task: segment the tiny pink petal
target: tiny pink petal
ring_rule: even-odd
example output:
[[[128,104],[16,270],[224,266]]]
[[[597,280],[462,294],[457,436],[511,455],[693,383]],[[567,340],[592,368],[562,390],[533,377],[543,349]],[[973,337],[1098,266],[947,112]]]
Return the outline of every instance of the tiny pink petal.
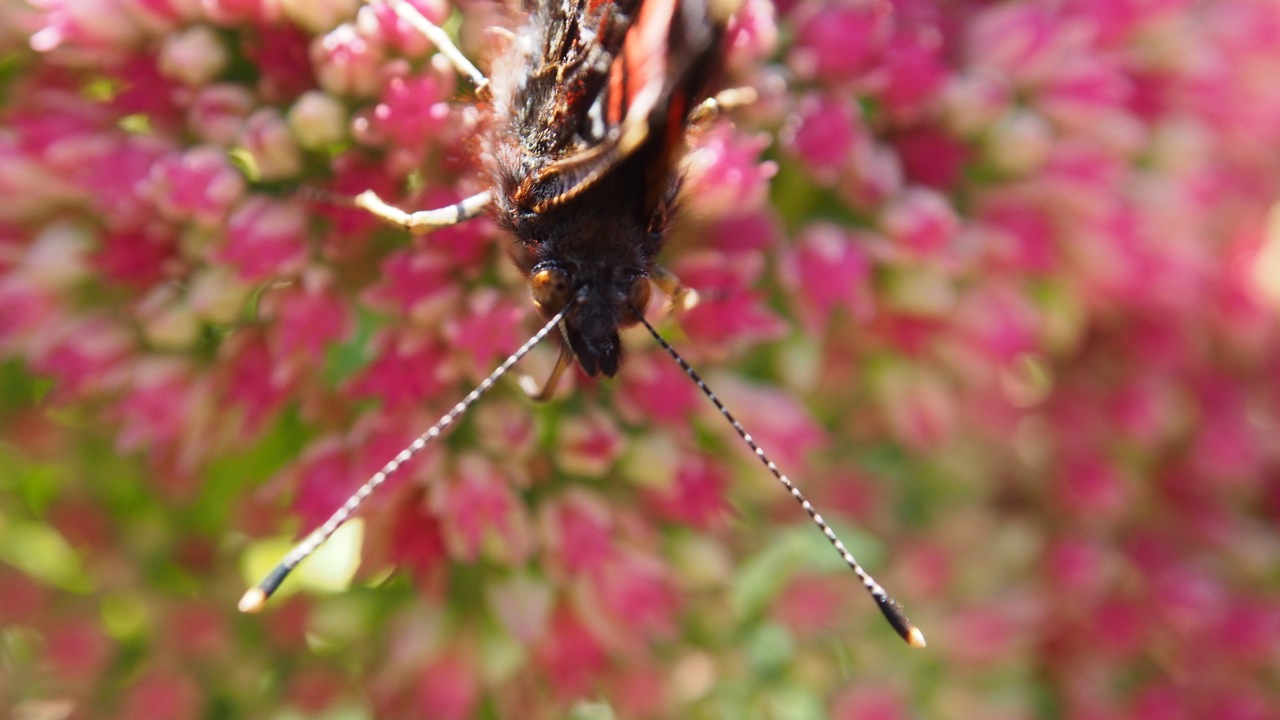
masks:
[[[548,678],[553,689],[561,698],[577,698],[589,693],[591,689],[604,669],[608,658],[602,645],[593,635],[588,627],[566,606],[562,606],[553,615],[551,627],[543,641],[533,649],[533,666]]]
[[[646,504],[659,518],[701,529],[706,529],[720,523],[730,508],[723,494],[729,482],[717,461],[703,456],[690,456],[682,458],[672,486],[648,490],[644,494]]]
[[[227,223],[226,243],[216,255],[217,259],[234,267],[242,279],[253,282],[294,274],[301,268],[307,254],[307,217],[302,207],[296,203],[278,201],[260,196],[252,196],[232,214]]]
[[[446,350],[431,340],[409,333],[385,333],[375,338],[370,347],[375,357],[348,385],[347,392],[350,396],[379,398],[386,409],[403,408],[438,399],[441,392],[448,386],[441,376],[447,354]]]
[[[495,293],[481,293],[472,297],[471,306],[466,314],[458,316],[446,325],[445,336],[452,348],[467,355],[466,367],[469,375],[476,379],[480,379],[488,375],[491,369],[513,352],[523,341],[522,322],[528,310],[505,301]]]
[[[616,426],[606,415],[599,412],[560,420],[558,431],[558,444],[555,455],[559,468],[566,473],[594,477],[602,476],[614,465],[624,448],[624,438]]]

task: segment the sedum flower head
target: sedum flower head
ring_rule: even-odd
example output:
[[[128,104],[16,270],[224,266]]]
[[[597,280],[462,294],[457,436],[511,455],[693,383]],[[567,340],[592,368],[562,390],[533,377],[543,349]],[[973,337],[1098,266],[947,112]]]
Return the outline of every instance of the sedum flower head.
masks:
[[[356,525],[258,617],[233,615],[242,585],[464,395],[536,327],[523,280],[506,259],[509,240],[486,218],[415,239],[335,201],[370,188],[408,209],[445,206],[482,189],[471,161],[469,93],[424,39],[381,4],[252,0],[42,0],[0,6],[0,465],[10,469],[0,501],[0,613],[8,656],[0,696],[23,717],[341,716],[366,717],[1041,717],[1275,717],[1279,611],[1273,582],[1280,503],[1276,231],[1272,207],[1280,192],[1279,16],[1272,0],[1141,2],[747,1],[729,28],[724,83],[756,85],[761,101],[691,135],[680,214],[661,261],[703,298],[692,310],[651,316],[929,634],[929,654],[907,657],[833,554],[678,367],[642,332],[625,332],[626,365],[612,382],[570,373],[553,402],[535,406],[507,381],[373,497]],[[414,8],[451,29],[482,67],[504,41],[484,4],[413,0]],[[540,380],[556,359],[546,346],[521,366]]]

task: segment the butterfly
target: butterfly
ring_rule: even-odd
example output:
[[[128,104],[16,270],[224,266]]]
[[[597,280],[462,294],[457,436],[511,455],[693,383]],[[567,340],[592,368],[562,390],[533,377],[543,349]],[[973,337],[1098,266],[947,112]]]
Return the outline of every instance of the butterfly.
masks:
[[[622,360],[619,329],[642,324],[727,420],[767,468],[801,506],[858,577],[895,630],[912,646],[924,646],[924,637],[882,587],[867,574],[793,482],[783,474],[690,365],[643,316],[655,284],[679,307],[691,305],[697,297],[655,261],[669,232],[680,188],[679,164],[690,128],[753,96],[747,89],[708,95],[719,70],[727,24],[734,8],[730,0],[525,0],[520,8],[525,21],[513,32],[499,37],[502,47],[487,78],[456,49],[447,35],[403,0],[382,0],[403,20],[424,34],[476,88],[480,108],[475,140],[478,166],[488,188],[449,207],[407,214],[367,190],[354,204],[413,233],[429,232],[488,212],[513,238],[510,255],[528,278],[532,302],[547,323],[434,425],[392,459],[240,601],[241,610],[257,611],[294,567],[324,542],[396,469],[447,429],[538,343],[557,330],[562,352],[543,388],[527,387],[536,398],[549,398],[561,374],[574,360],[587,375],[615,376]]]

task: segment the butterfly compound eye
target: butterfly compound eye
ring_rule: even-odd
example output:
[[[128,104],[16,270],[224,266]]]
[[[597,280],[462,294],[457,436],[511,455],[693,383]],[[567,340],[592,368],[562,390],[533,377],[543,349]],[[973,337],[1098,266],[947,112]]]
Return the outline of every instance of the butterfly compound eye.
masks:
[[[633,282],[629,290],[627,302],[630,308],[635,312],[642,315],[649,301],[651,289],[651,284],[648,277],[640,277]]]
[[[563,270],[557,267],[545,267],[534,272],[530,279],[530,289],[532,298],[535,305],[543,315],[548,317],[557,313],[565,306],[569,299],[571,291],[568,274]]]

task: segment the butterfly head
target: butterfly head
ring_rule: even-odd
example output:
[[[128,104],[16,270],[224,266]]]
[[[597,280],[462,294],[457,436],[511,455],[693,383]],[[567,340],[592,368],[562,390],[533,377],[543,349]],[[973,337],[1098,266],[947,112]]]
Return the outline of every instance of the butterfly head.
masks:
[[[529,277],[532,300],[544,317],[551,318],[572,301],[573,307],[561,325],[562,334],[583,370],[591,376],[601,373],[610,377],[616,375],[621,357],[621,347],[618,329],[634,324],[649,301],[650,283],[648,275],[636,273],[621,273],[618,268],[601,267],[595,272],[576,271],[560,264],[543,263],[535,267]]]

